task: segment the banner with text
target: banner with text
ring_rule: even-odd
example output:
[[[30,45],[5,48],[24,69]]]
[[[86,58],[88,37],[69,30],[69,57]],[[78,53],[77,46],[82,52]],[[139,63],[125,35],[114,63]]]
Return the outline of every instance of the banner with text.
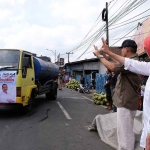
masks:
[[[0,103],[16,103],[16,71],[0,71]]]

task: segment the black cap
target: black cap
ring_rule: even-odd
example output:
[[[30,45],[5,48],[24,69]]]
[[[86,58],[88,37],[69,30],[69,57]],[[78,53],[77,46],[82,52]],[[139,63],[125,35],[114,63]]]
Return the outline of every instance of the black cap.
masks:
[[[137,45],[135,41],[130,39],[125,40],[123,43],[122,42],[121,48],[126,47],[131,47],[137,49]]]

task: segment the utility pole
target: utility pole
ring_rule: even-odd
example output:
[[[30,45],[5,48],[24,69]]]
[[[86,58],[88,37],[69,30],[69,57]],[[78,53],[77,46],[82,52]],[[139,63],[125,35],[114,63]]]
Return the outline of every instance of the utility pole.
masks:
[[[109,45],[109,35],[108,22],[108,3],[106,1],[106,31],[107,43],[108,47]]]
[[[66,54],[68,54],[68,64],[69,62],[69,55],[74,53],[72,52],[73,53],[69,52],[67,53],[66,51]]]
[[[106,8],[103,9],[102,14],[102,20],[106,22],[106,42],[109,47],[109,31],[108,26],[109,28],[108,21],[108,3],[106,1]]]

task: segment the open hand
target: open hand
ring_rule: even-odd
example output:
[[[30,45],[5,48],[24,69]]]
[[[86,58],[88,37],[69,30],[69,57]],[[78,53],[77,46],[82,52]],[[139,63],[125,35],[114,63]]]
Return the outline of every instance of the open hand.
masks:
[[[96,50],[92,53],[96,56],[100,55],[100,53],[97,46],[94,45],[94,48]]]
[[[109,54],[110,51],[108,46],[105,41],[104,38],[101,38],[103,44],[101,48],[101,49],[104,53]]]

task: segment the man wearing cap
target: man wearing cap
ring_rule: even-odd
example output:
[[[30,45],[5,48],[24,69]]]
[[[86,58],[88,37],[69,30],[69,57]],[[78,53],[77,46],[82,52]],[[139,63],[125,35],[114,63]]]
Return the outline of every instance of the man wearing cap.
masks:
[[[129,71],[124,69],[124,65],[121,63],[112,63],[105,59],[98,49],[96,45],[95,47],[94,45],[95,51],[93,52],[95,56],[100,59],[104,66],[113,72],[121,72],[118,76],[114,94],[113,96],[113,100],[114,104],[117,108],[117,130],[118,146],[118,150],[134,150],[135,138],[134,134],[133,129],[134,118],[136,113],[139,97],[139,93],[138,92],[140,88],[141,80],[141,79],[140,75]],[[138,57],[136,53],[137,49],[137,44],[132,40],[128,39],[123,42],[121,48],[121,53],[123,57],[126,57],[131,59],[138,60]]]

